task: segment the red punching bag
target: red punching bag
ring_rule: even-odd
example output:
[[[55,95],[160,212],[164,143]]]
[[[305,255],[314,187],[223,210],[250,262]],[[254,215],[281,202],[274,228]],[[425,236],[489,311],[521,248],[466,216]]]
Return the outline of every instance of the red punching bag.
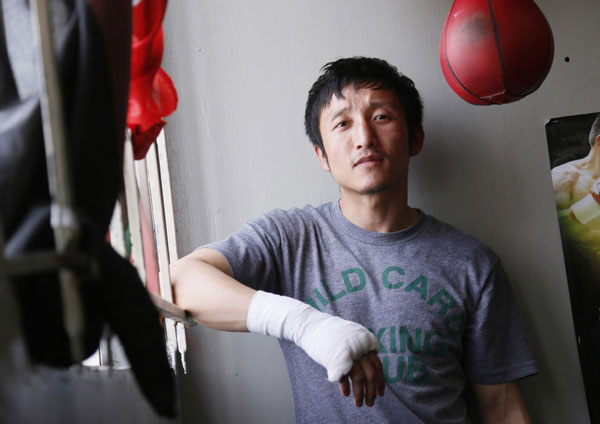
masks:
[[[530,94],[540,86],[548,73],[553,59],[554,46],[552,33],[549,25],[544,16],[533,0],[455,0],[445,21],[440,44],[440,60],[443,73],[450,87],[463,99],[470,103],[478,105],[501,104],[516,101]]]

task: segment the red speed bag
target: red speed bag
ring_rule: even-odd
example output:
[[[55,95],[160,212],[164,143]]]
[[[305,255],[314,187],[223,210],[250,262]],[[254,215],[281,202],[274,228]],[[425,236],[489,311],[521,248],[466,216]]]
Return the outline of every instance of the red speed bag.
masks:
[[[463,99],[470,103],[478,105],[500,104],[516,101],[535,91],[541,84],[548,73],[552,63],[554,48],[552,32],[544,16],[533,0],[455,0],[446,19],[441,37],[440,48],[440,60],[443,73],[450,87]]]

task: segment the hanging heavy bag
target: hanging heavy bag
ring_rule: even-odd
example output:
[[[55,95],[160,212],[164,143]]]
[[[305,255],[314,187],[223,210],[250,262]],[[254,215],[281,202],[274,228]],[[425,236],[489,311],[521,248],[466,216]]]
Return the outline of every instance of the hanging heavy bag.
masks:
[[[88,356],[97,348],[104,324],[111,327],[121,341],[140,389],[159,414],[172,417],[175,413],[175,386],[166,355],[164,336],[157,313],[135,269],[106,243],[105,237],[118,193],[121,178],[129,64],[128,49],[130,25],[129,4],[117,1],[94,3],[94,10],[83,0],[65,0],[62,8],[53,8],[66,13],[56,35],[55,50],[59,71],[76,214],[81,228],[81,238],[72,241],[73,251],[93,260],[97,267],[71,267],[78,279],[84,318],[83,350]],[[54,237],[50,222],[50,203],[40,109],[39,90],[35,78],[29,81],[33,86],[27,88],[22,77],[19,91],[16,82],[23,67],[33,67],[33,54],[24,54],[12,63],[4,37],[0,37],[0,194],[0,214],[5,245],[4,254],[9,260],[37,252],[54,251]],[[20,313],[21,329],[32,362],[66,368],[74,363],[63,321],[63,303],[56,272],[45,272],[10,278]],[[11,15],[10,28],[0,12],[0,28],[19,53],[32,51],[27,2],[4,2],[5,17]],[[124,22],[111,22],[110,32],[102,31],[101,24],[106,24],[111,16],[121,17]]]

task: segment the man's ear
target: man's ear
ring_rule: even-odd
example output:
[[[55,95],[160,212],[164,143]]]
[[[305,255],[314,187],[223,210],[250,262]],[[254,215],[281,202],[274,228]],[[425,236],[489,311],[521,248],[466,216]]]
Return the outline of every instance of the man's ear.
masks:
[[[327,157],[325,153],[319,146],[315,145],[314,148],[315,153],[319,161],[321,168],[326,171],[330,172],[330,170]]]
[[[414,130],[413,138],[410,142],[410,156],[415,156],[419,154],[422,149],[424,142],[424,131],[422,127],[419,127]]]
[[[600,146],[600,135],[596,136],[595,142],[595,146]]]

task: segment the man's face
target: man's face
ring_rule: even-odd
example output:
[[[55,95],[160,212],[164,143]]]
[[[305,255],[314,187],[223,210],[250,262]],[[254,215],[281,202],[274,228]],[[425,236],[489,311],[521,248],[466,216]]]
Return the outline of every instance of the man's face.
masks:
[[[343,194],[373,194],[392,189],[406,189],[409,157],[417,154],[422,147],[423,137],[422,129],[416,129],[411,146],[404,110],[393,91],[385,89],[355,88],[350,84],[342,90],[343,100],[333,95],[329,105],[322,110],[320,116],[319,127],[326,155],[316,146],[315,151],[323,169],[331,172],[333,177],[340,186]]]

